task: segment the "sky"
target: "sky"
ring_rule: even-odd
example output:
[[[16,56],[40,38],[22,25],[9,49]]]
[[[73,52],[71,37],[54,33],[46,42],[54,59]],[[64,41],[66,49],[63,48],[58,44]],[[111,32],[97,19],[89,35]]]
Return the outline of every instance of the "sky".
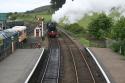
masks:
[[[40,7],[45,5],[49,5],[50,4],[50,0],[0,0],[0,13],[14,12],[26,12],[24,11],[35,9],[35,8]]]

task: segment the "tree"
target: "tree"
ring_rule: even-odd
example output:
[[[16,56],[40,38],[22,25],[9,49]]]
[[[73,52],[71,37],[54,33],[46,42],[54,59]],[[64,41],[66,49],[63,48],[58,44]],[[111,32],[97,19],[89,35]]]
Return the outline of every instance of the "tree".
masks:
[[[112,29],[111,33],[113,38],[114,39],[118,41],[122,41],[125,40],[125,17],[121,17],[116,23]]]
[[[17,19],[17,13],[12,13],[9,17],[9,19],[14,21],[15,20]]]
[[[101,14],[89,24],[88,29],[89,29],[89,33],[93,35],[98,39],[104,38],[107,37],[107,36],[111,29],[112,23],[112,19],[108,17],[103,13]]]
[[[111,34],[113,39],[117,41],[116,42],[112,44],[112,49],[117,52],[118,52],[123,55],[125,55],[125,17],[121,17],[114,25],[111,31]]]
[[[53,11],[58,10],[61,6],[62,8],[63,3],[64,4],[66,0],[51,0],[52,8],[53,9],[55,10]]]

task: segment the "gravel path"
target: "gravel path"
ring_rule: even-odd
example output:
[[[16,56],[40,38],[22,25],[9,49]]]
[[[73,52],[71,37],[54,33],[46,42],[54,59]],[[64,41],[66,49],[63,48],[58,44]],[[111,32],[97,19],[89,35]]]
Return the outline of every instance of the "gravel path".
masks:
[[[125,58],[122,56],[118,54],[113,52],[111,49],[107,48],[96,48],[92,47],[90,48],[95,55],[97,59],[98,59],[101,64],[102,62],[101,66],[102,64],[104,68],[104,72],[105,70],[107,74],[108,72],[108,76],[110,76],[114,82],[112,83],[125,83]]]

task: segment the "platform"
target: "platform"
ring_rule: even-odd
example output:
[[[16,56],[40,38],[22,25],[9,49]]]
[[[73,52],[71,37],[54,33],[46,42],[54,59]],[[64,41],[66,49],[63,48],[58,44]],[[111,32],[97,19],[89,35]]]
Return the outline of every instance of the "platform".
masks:
[[[91,50],[95,56],[98,60],[104,70],[110,79],[111,81],[111,83],[125,83],[125,57],[124,57],[119,54],[112,51],[111,49],[107,48],[93,48],[95,47],[91,48],[93,47],[90,48],[88,49],[92,49]]]
[[[43,50],[44,49],[19,49],[17,50],[11,55],[7,57],[7,58],[0,62],[0,83],[24,83],[26,79],[30,73],[38,59]]]

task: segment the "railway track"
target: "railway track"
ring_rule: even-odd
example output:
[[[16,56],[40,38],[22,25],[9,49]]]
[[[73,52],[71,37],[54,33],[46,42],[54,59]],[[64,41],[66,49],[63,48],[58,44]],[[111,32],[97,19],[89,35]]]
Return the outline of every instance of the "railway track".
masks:
[[[94,65],[91,62],[91,65],[89,61],[88,63],[88,59],[85,59],[88,57],[85,57],[87,53],[83,53],[83,51],[81,51],[78,47],[66,34],[62,33],[61,32],[62,36],[61,44],[64,44],[60,46],[62,47],[61,48],[62,50],[60,51],[64,51],[62,55],[63,55],[63,60],[65,60],[61,63],[64,63],[63,68],[63,75],[61,81],[61,83],[106,83],[106,82],[101,73],[102,72],[99,72],[100,70],[97,68],[95,70],[95,71],[93,70],[92,66],[96,67],[95,66],[96,66],[94,63]],[[95,72],[96,70],[97,69],[99,71],[97,72]],[[68,67],[67,65],[68,63]],[[67,61],[68,60],[70,61]]]
[[[85,51],[87,50],[83,50],[79,49],[79,48],[69,36],[61,32],[61,37],[59,38],[49,38],[49,54],[45,56],[44,54],[44,58],[42,58],[40,65],[36,71],[35,69],[36,73],[32,76],[31,75],[31,80],[24,83],[107,83],[100,70],[91,56],[88,55],[90,54]]]
[[[59,81],[59,77],[60,63],[60,48],[59,43],[57,39],[49,38],[50,52],[46,67],[42,78],[41,83],[58,83]]]

